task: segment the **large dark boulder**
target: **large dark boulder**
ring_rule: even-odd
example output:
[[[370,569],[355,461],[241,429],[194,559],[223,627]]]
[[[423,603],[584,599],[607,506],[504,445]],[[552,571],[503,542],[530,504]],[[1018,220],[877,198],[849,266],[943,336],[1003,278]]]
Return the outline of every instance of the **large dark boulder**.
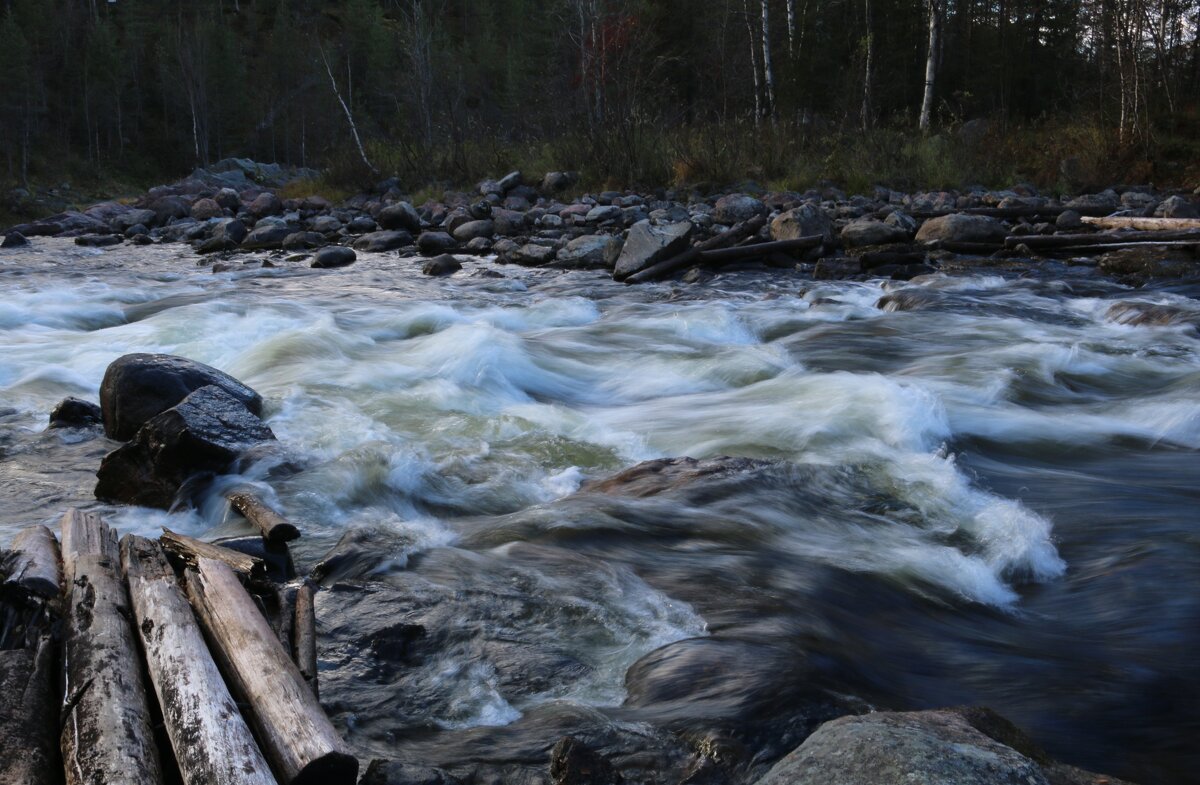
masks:
[[[918,242],[930,242],[937,241],[963,243],[1002,243],[1006,235],[1005,227],[1001,222],[989,216],[962,214],[951,214],[926,220],[917,233],[916,238]]]
[[[261,415],[262,399],[259,394],[233,377],[205,364],[177,356],[139,353],[122,356],[109,365],[101,383],[100,402],[106,434],[114,440],[127,441],[150,419],[183,401],[190,393],[207,386],[216,386],[236,398],[254,415]]]
[[[347,266],[354,263],[357,258],[355,251],[349,247],[341,246],[332,246],[323,249],[317,253],[310,267],[317,268],[335,268]]]
[[[13,231],[6,234],[0,244],[0,248],[11,248],[27,246],[30,244],[28,239],[24,235],[17,231]]]
[[[411,233],[419,232],[421,227],[421,219],[414,207],[408,202],[401,201],[384,208],[378,213],[378,223],[384,230],[405,230]]]
[[[412,235],[406,230],[381,230],[360,236],[353,244],[354,249],[369,252],[383,252],[400,248],[412,244]]]
[[[74,397],[67,397],[56,405],[49,415],[49,428],[72,427],[90,427],[102,423],[102,413],[100,408],[97,404]]]
[[[440,277],[451,275],[462,269],[462,264],[457,258],[450,254],[443,254],[429,260],[422,268],[422,272],[426,275]]]
[[[241,245],[244,250],[256,250],[277,249],[282,247],[283,243],[293,232],[286,224],[269,224],[257,227],[246,236]]]
[[[627,277],[686,250],[693,226],[689,221],[685,221],[659,226],[652,225],[648,219],[636,223],[631,227],[617,259],[613,275],[615,279],[622,280]]]
[[[96,496],[103,500],[170,509],[187,481],[197,475],[224,473],[244,453],[257,445],[276,439],[269,427],[246,407],[244,402],[217,385],[209,385],[192,392],[177,405],[151,418],[137,432],[133,440],[105,456],[97,473]]]

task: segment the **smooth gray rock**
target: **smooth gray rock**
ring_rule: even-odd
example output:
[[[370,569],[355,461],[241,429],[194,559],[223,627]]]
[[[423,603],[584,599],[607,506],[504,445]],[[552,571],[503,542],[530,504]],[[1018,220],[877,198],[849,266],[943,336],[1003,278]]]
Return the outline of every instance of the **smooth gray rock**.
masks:
[[[293,232],[283,239],[282,247],[286,250],[302,250],[316,248],[326,245],[327,241],[324,235],[320,233],[312,231]]]
[[[856,247],[905,242],[910,238],[909,232],[901,228],[873,219],[859,219],[848,224],[841,230],[841,238],[846,247]]]
[[[494,233],[494,223],[489,219],[467,221],[456,227],[452,232],[453,237],[460,242],[468,242],[477,238],[490,238]]]
[[[688,241],[694,226],[688,221],[684,221],[657,226],[651,224],[649,220],[643,220],[634,224],[630,229],[615,265],[613,274],[615,279],[621,280],[661,261],[681,253],[688,248]]]
[[[450,254],[443,254],[427,261],[424,265],[422,269],[423,274],[438,277],[449,276],[462,269],[462,264],[457,258]]]
[[[622,242],[620,237],[611,235],[585,235],[572,240],[556,254],[554,266],[572,269],[612,269],[621,251]]]
[[[247,250],[256,250],[277,249],[282,247],[284,241],[292,234],[292,230],[286,225],[270,224],[254,228],[241,243],[241,247]]]
[[[412,244],[412,237],[409,232],[402,230],[382,230],[363,235],[354,241],[353,247],[359,251],[374,252],[383,252],[397,249]]]
[[[772,240],[788,240],[820,235],[828,241],[833,239],[833,224],[828,215],[819,207],[809,204],[805,204],[780,214],[771,221],[770,232]]]
[[[443,253],[450,251],[458,246],[458,242],[446,232],[428,231],[422,233],[417,240],[417,245],[421,253],[431,255]]]
[[[378,223],[385,230],[403,229],[412,233],[419,232],[421,227],[421,219],[414,207],[409,202],[401,201],[384,208],[378,213]]]
[[[551,262],[557,256],[554,247],[530,243],[522,246],[506,254],[506,260],[512,263],[525,266],[539,266]]]
[[[745,194],[730,194],[717,199],[713,215],[714,220],[721,224],[732,225],[745,221],[760,215],[766,215],[768,211],[766,205],[760,200]]]
[[[988,216],[960,214],[952,214],[926,220],[917,233],[916,238],[917,242],[931,242],[936,241],[970,243],[1002,243],[1007,233],[1002,222]]]
[[[341,246],[331,246],[322,249],[316,255],[310,267],[317,268],[337,268],[347,266],[354,263],[357,258],[355,251],[349,247]]]

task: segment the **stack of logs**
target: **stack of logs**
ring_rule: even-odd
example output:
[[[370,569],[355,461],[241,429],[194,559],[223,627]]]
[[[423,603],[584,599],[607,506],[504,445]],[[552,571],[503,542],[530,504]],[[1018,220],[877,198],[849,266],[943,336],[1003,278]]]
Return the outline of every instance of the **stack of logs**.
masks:
[[[0,568],[5,578],[0,595],[0,744],[0,782],[45,785],[155,784],[180,780],[187,785],[355,784],[359,767],[318,703],[313,584],[293,581],[286,541],[299,536],[297,529],[253,494],[233,494],[229,502],[261,530],[262,537],[247,538],[234,549],[166,531],[158,541],[127,534],[121,539],[97,514],[70,509],[61,520],[62,548],[49,528],[34,525],[19,533]]]

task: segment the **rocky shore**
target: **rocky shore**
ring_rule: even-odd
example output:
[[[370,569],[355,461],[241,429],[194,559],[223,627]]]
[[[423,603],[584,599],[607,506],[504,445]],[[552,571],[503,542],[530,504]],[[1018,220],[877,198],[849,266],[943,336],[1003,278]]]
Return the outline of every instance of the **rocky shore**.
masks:
[[[572,172],[550,172],[530,183],[520,171],[478,184],[475,192],[447,191],[441,199],[414,205],[393,178],[335,205],[320,196],[282,199],[276,191],[313,173],[230,158],[174,184],[156,187],[130,204],[109,201],[7,229],[3,244],[12,248],[40,236],[72,237],[82,246],[182,242],[213,258],[213,271],[237,270],[244,265],[306,263],[323,269],[352,265],[360,252],[431,257],[422,270],[428,275],[452,275],[462,267],[453,254],[492,255],[502,264],[610,271],[616,279],[637,282],[679,275],[687,281],[701,281],[717,269],[784,269],[820,279],[911,278],[934,273],[994,272],[1006,274],[1103,275],[1134,285],[1197,276],[1196,250],[1200,245],[1200,209],[1193,194],[1159,192],[1151,186],[1117,186],[1100,192],[1054,198],[1025,183],[1000,191],[974,187],[953,191],[903,193],[878,186],[870,195],[848,195],[834,187],[797,192],[772,192],[748,182],[737,192],[706,194],[688,190],[608,191],[567,198],[578,180]],[[264,260],[262,252],[280,252]]]

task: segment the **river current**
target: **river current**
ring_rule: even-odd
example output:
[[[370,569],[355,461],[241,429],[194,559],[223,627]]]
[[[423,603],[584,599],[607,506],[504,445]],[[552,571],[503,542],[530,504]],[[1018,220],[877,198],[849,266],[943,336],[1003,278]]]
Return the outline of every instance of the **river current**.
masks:
[[[482,258],[446,280],[421,276],[419,260],[364,253],[352,268],[324,272],[293,262],[215,274],[184,245],[94,250],[42,239],[33,248],[0,252],[0,546],[27,523],[54,523],[68,504],[93,504],[94,471],[111,443],[73,430],[46,430],[47,412],[66,395],[95,399],[106,365],[125,352],[166,352],[212,364],[263,394],[266,421],[304,470],[281,481],[249,475],[306,533],[294,550],[300,569],[311,567],[348,530],[374,531],[388,550],[375,573],[396,576],[412,570],[441,585],[499,585],[542,610],[507,621],[524,643],[567,652],[582,669],[539,689],[513,689],[466,644],[404,677],[424,689],[407,722],[444,733],[510,725],[545,700],[614,707],[625,699],[624,673],[640,657],[671,641],[719,634],[798,647],[838,688],[890,709],[984,703],[1002,713],[1064,761],[1146,783],[1200,781],[1200,669],[1200,336],[1189,326],[1123,326],[1105,316],[1114,301],[1154,302],[1200,312],[1198,287],[1133,290],[1090,276],[1090,267],[1056,280],[982,274],[901,282],[816,282],[789,272],[723,274],[702,284],[623,286],[598,273],[499,267]],[[779,461],[775,469],[706,502],[576,495],[581,484],[653,458],[739,456]],[[99,507],[120,530],[155,535],[164,526],[201,537],[241,531],[220,502],[220,482],[197,511]],[[881,295],[920,289],[920,307],[896,312],[876,307]],[[387,745],[338,714],[353,743],[374,752]],[[537,557],[532,542],[579,558],[577,569]]]

